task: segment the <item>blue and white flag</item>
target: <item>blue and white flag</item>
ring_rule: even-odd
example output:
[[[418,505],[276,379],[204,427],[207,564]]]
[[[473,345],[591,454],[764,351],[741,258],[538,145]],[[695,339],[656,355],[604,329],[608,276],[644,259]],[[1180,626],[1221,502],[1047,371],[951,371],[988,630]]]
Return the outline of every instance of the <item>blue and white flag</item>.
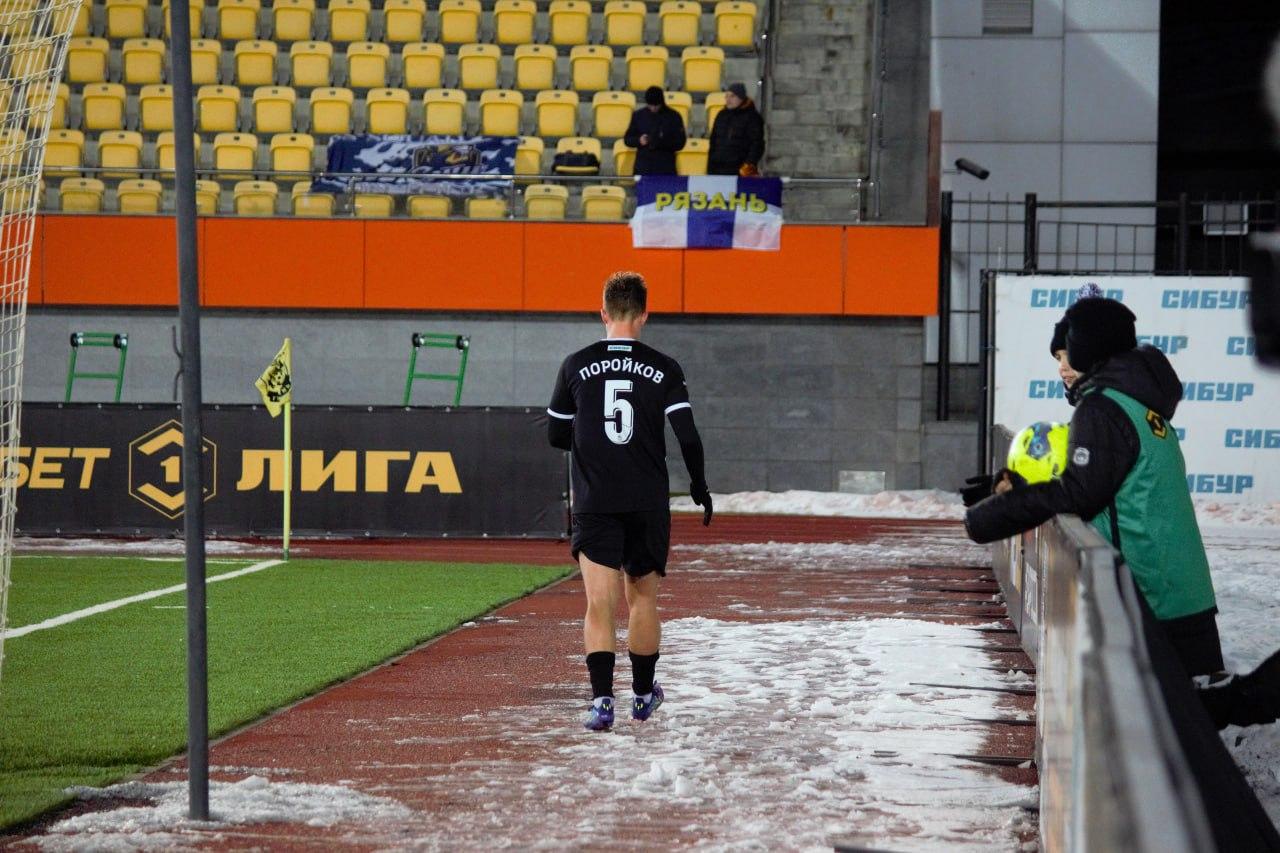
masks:
[[[433,175],[512,175],[519,137],[472,136],[338,135],[329,140],[326,172],[312,183],[312,192],[346,193],[384,193],[398,195],[440,195],[454,197],[493,197],[506,195],[512,184],[511,179],[432,179]],[[368,173],[368,177],[338,177],[335,173]]]
[[[636,209],[631,221],[634,248],[710,248],[766,250],[779,250],[782,221],[782,184],[780,178],[745,178],[730,176],[677,177],[673,176],[643,176],[636,183]]]

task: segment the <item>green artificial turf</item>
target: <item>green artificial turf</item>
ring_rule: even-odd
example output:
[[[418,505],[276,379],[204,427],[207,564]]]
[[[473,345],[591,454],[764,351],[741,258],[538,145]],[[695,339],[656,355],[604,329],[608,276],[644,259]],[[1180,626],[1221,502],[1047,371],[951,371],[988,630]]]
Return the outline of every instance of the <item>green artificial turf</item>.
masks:
[[[257,573],[208,586],[210,729],[218,735],[344,679],[567,574],[572,567],[304,560],[296,560]],[[0,688],[0,827],[23,822],[68,799],[62,789],[73,784],[99,785],[128,775],[182,751],[185,745],[185,593],[179,592],[8,640]],[[87,606],[181,582],[182,564],[82,557],[17,558],[13,562],[9,625],[14,628]],[[250,563],[209,565],[210,577]]]

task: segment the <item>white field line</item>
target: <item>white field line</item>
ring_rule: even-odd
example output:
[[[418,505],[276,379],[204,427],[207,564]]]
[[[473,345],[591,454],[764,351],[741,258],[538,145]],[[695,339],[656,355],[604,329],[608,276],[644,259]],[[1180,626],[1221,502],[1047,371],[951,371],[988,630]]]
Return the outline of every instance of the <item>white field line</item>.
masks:
[[[4,639],[8,640],[38,631],[53,628],[132,604],[186,590],[186,583],[175,585],[104,603],[17,628],[7,629],[4,633]],[[206,583],[212,583],[236,578],[264,570],[280,564],[284,560],[274,559],[260,562],[241,569],[206,578]]]

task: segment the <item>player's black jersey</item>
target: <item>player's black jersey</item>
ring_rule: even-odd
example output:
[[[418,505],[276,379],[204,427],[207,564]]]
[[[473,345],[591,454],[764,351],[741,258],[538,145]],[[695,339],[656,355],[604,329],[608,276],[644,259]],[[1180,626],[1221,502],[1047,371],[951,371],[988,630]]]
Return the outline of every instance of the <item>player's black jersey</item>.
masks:
[[[669,484],[665,459],[665,421],[667,414],[690,405],[682,368],[674,359],[632,338],[604,339],[568,356],[560,368],[548,413],[549,417],[572,421],[572,456],[573,512],[612,513],[667,508]]]

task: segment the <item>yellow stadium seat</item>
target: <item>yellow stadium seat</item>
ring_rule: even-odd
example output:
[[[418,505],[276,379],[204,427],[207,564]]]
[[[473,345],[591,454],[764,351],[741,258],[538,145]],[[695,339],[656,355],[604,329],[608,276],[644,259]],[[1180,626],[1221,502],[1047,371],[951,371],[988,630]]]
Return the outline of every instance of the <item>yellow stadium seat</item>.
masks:
[[[613,146],[613,164],[614,174],[620,177],[631,177],[634,173],[634,165],[636,153],[636,149],[627,145],[623,139],[617,139]]]
[[[147,32],[147,0],[106,0],[105,5],[106,36],[111,39],[145,38]]]
[[[160,83],[163,79],[165,51],[164,43],[158,39],[137,38],[125,40],[121,52],[123,81],[128,84],[141,84]]]
[[[65,212],[92,213],[97,213],[101,211],[105,187],[101,180],[90,178],[67,178],[61,181],[59,188],[61,210]]]
[[[148,179],[130,179],[121,181],[117,187],[117,205],[120,213],[131,214],[159,214],[163,189],[159,181]]]
[[[347,51],[347,82],[350,87],[364,89],[383,88],[387,87],[387,69],[390,56],[390,47],[384,43],[366,42],[356,42],[349,45]]]
[[[293,88],[280,86],[262,86],[254,90],[252,99],[255,133],[291,133],[294,129],[294,118],[297,95]]]
[[[419,42],[405,45],[402,51],[403,86],[412,90],[440,88],[442,83],[443,67],[445,54],[443,46],[437,43]]]
[[[626,197],[626,192],[622,187],[610,185],[591,185],[583,188],[582,195],[582,208],[583,218],[589,221],[615,221],[623,219]]]
[[[264,40],[238,41],[234,53],[236,81],[239,86],[273,86],[276,82],[276,67],[278,48],[276,42]]]
[[[18,42],[32,37],[38,14],[38,6],[31,0],[8,0],[3,7],[4,14],[0,16],[0,36],[4,36],[10,43]]]
[[[97,155],[99,168],[114,170],[100,173],[101,177],[140,178],[143,141],[142,134],[135,131],[105,131],[98,138]]]
[[[218,172],[218,177],[223,180],[232,179],[249,179],[257,164],[257,140],[254,135],[245,133],[219,133],[214,140],[214,167]]]
[[[496,0],[493,14],[495,41],[500,44],[516,45],[529,43],[534,40],[534,26],[536,7],[534,0]]]
[[[481,6],[480,0],[440,0],[438,11],[440,25],[440,41],[446,43],[473,43],[478,41]]]
[[[425,0],[387,0],[384,4],[384,20],[385,40],[389,42],[404,43],[420,42],[423,36],[426,8]]]
[[[682,61],[684,81],[683,90],[690,92],[717,92],[722,90],[721,81],[724,53],[720,47],[687,47],[682,53]]]
[[[297,41],[290,47],[291,81],[293,86],[303,88],[328,87],[331,82],[333,47],[331,43],[320,41]]]
[[[16,129],[0,129],[0,171],[14,170],[20,167],[24,158],[31,150],[26,147],[27,135],[25,131]],[[79,153],[76,153],[77,159],[75,165],[79,165]],[[46,170],[49,165],[46,149]],[[83,145],[83,137],[81,133],[81,150]]]
[[[754,42],[755,21],[757,9],[754,3],[743,0],[723,0],[716,4],[714,11],[716,30],[716,43],[722,46],[741,47],[751,47]]]
[[[466,90],[492,89],[498,87],[498,77],[501,55],[501,49],[495,45],[485,44],[468,44],[460,47],[457,52],[459,72],[459,88]]]
[[[424,132],[429,135],[457,135],[462,133],[466,100],[465,93],[457,89],[428,89],[424,95]]]
[[[516,136],[520,135],[521,114],[523,107],[523,96],[516,90],[491,89],[482,93],[480,99],[480,121],[482,134],[496,136]]]
[[[313,171],[315,143],[313,137],[308,134],[282,133],[272,137],[270,144],[271,168],[273,172],[298,172],[296,176],[277,176],[275,180],[299,180]]]
[[[189,14],[190,36],[197,38],[203,34],[202,22],[204,5],[203,0],[189,0],[188,4]],[[169,0],[164,0],[161,7],[163,23],[163,31],[166,38],[171,38],[171,26],[169,14]]]
[[[613,51],[608,46],[594,45],[579,45],[571,49],[570,64],[573,89],[581,91],[599,91],[609,89],[613,58]]]
[[[468,197],[466,201],[466,216],[471,219],[502,219],[507,217],[507,202],[505,198],[482,198]]]
[[[87,84],[82,91],[83,126],[87,130],[107,130],[123,128],[126,99],[126,91],[124,85],[112,83]]]
[[[229,41],[252,40],[258,38],[258,24],[262,0],[218,0],[217,6],[218,38]]]
[[[596,93],[592,100],[595,136],[603,138],[621,137],[625,134],[636,106],[636,99],[633,93],[627,92],[608,91]]]
[[[155,84],[141,87],[138,99],[140,121],[138,126],[145,132],[171,131],[173,127],[173,86],[166,84]]]
[[[325,135],[350,133],[354,100],[354,96],[351,90],[346,88],[327,87],[313,90],[310,97],[311,133]]]
[[[670,46],[689,46],[698,45],[701,15],[701,4],[692,0],[666,0],[660,4],[659,13],[661,28],[661,43]]]
[[[407,198],[406,209],[409,216],[413,218],[448,218],[451,214],[451,199],[445,196],[423,195],[414,195]]]
[[[666,89],[666,72],[669,54],[665,47],[657,46],[638,46],[627,49],[626,62],[628,83],[627,88],[634,91],[643,91],[652,85]]]
[[[83,0],[74,8],[74,20],[71,30],[71,37],[87,37],[90,33],[92,0]],[[60,16],[55,16],[54,31],[60,31],[66,19]]]
[[[368,193],[356,193],[353,197],[352,207],[354,216],[361,218],[388,218],[392,216],[394,211],[394,197],[388,194]]]
[[[51,129],[61,129],[66,127],[70,91],[68,85],[61,83],[51,84],[30,86],[27,102],[29,112],[28,128],[41,125],[43,110],[49,110],[50,115],[49,125]]]
[[[644,3],[639,0],[610,0],[604,6],[605,43],[618,46],[641,45],[643,41],[646,10]]]
[[[593,154],[599,164],[603,150],[600,140],[589,137],[567,137],[559,140],[556,149],[556,154],[569,153],[578,153]],[[599,173],[599,166],[554,166],[553,171],[558,174],[575,175],[593,175]]]
[[[329,40],[336,42],[356,42],[365,41],[368,37],[371,6],[369,0],[329,0],[328,7],[329,31]]]
[[[219,41],[212,39],[199,39],[191,42],[191,57],[192,81],[194,85],[213,85],[220,82],[220,71],[222,47]]]
[[[516,47],[514,53],[514,88],[526,91],[533,91],[553,88],[555,83],[556,49],[550,45],[540,44],[526,44]]]
[[[235,213],[239,215],[271,215],[275,213],[278,194],[278,188],[273,182],[245,180],[236,183],[233,190],[233,200]]]
[[[66,78],[67,82],[74,84],[103,82],[107,77],[109,42],[103,38],[82,37],[69,39]]]
[[[11,52],[10,73],[17,75],[26,75],[35,78],[48,74],[54,70],[52,66],[53,56],[53,44],[43,41],[14,43],[9,46]]]
[[[219,184],[212,180],[196,180],[196,205],[198,215],[213,215],[217,213],[220,205],[221,188]]]
[[[548,12],[550,27],[550,40],[553,45],[584,45],[588,43],[591,8],[589,0],[552,0]]]
[[[78,130],[59,129],[50,131],[45,151],[44,170],[55,175],[79,174],[78,169],[83,163],[83,155],[85,138],[83,133]],[[7,149],[12,150],[24,138],[21,131],[16,131],[1,143]],[[11,165],[17,165],[16,155],[14,161]]]
[[[721,110],[725,108],[725,92],[713,92],[707,94],[704,101],[705,129],[705,133],[709,137],[716,117]]]
[[[542,168],[542,159],[544,152],[544,143],[540,137],[522,136],[515,155],[514,171],[515,175],[534,175],[541,174]]]
[[[676,162],[677,174],[681,176],[698,176],[707,174],[707,163],[709,151],[709,140],[705,138],[687,138],[685,145],[676,155]]]
[[[678,113],[681,117],[687,131],[689,127],[690,115],[692,107],[692,98],[689,93],[681,91],[669,91],[664,92],[666,105]]]
[[[239,112],[241,96],[240,90],[233,86],[208,85],[199,87],[196,98],[199,113],[198,130],[205,132],[233,132],[239,129]]]
[[[561,90],[546,90],[538,93],[535,98],[535,107],[537,118],[538,135],[544,137],[560,137],[573,136],[576,132],[576,128],[579,98],[576,92]]]
[[[376,134],[406,134],[408,130],[408,117],[411,98],[409,90],[396,88],[371,89],[366,96],[367,120],[366,132]]]
[[[175,171],[175,137],[173,131],[165,131],[158,134],[156,141],[156,159],[157,167],[161,170],[171,172]],[[197,133],[193,137],[193,144],[195,161],[198,167],[200,162],[201,140]]]
[[[331,193],[311,193],[311,181],[302,181],[295,184],[291,192],[292,209],[295,216],[318,217],[328,217],[333,215],[335,199]]]
[[[272,12],[273,26],[273,38],[278,41],[306,41],[313,38],[313,30],[315,7],[315,0],[273,0]]]
[[[524,198],[525,218],[533,220],[564,220],[568,203],[568,190],[565,186],[548,184],[531,184],[525,189]]]

